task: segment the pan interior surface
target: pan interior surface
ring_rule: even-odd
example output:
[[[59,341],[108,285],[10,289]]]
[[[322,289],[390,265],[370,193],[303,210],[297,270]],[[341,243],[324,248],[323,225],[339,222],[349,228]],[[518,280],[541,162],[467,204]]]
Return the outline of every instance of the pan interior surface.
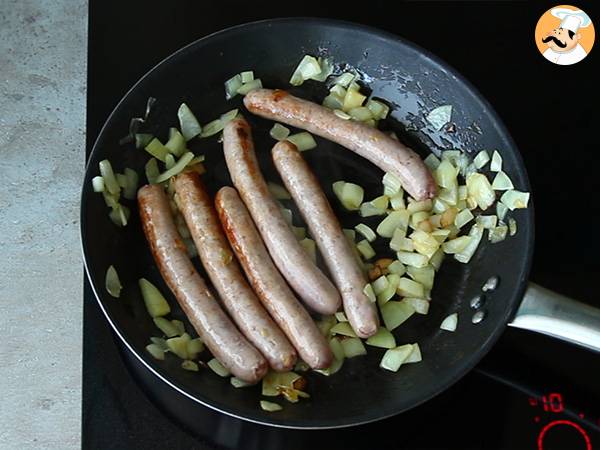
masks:
[[[356,25],[317,19],[288,19],[243,25],[206,37],[180,50],[149,72],[124,98],[107,121],[95,145],[90,158],[83,189],[81,226],[87,273],[103,311],[117,334],[142,362],[159,377],[199,403],[240,418],[269,425],[299,428],[320,428],[349,426],[380,419],[410,409],[445,389],[473,367],[497,339],[520,301],[529,270],[533,233],[533,208],[512,212],[519,225],[518,234],[491,246],[485,238],[468,266],[447,258],[436,278],[430,311],[426,316],[415,315],[395,331],[397,344],[419,342],[424,361],[404,366],[395,374],[378,368],[384,350],[368,346],[368,355],[346,360],[341,371],[331,377],[310,373],[307,390],[312,397],[293,405],[276,398],[285,406],[281,412],[269,413],[259,409],[260,387],[237,389],[208,369],[190,373],[180,368],[180,360],[167,354],[165,361],[155,361],[143,350],[151,337],[160,333],[146,312],[136,282],[142,276],[156,284],[167,297],[173,310],[172,317],[185,321],[187,330],[192,329],[160,276],[145,241],[133,201],[131,221],[124,229],[113,226],[102,196],[91,191],[91,179],[98,174],[98,161],[108,158],[117,172],[131,166],[144,181],[144,167],[149,155],[131,145],[119,146],[118,141],[127,134],[130,118],[142,116],[148,96],[158,99],[148,120],[148,131],[165,140],[170,126],[177,126],[177,108],[184,101],[204,124],[237,107],[252,125],[259,161],[267,180],[281,183],[269,154],[274,141],[268,134],[273,123],[253,116],[243,108],[240,96],[226,102],[222,82],[243,70],[253,70],[266,87],[290,89],[289,77],[304,54],[322,55],[360,70],[374,96],[387,100],[392,107],[391,118],[384,125],[423,156],[448,149],[460,149],[472,155],[481,149],[498,150],[517,189],[529,191],[529,183],[515,144],[488,103],[452,69],[412,44],[385,33]],[[353,181],[365,187],[365,200],[381,195],[381,170],[351,152],[317,137],[318,147],[303,154],[320,181],[345,229],[362,222],[375,229],[381,217],[361,218],[358,214],[345,212],[335,199],[330,185],[337,180]],[[190,144],[191,149],[206,156],[204,181],[212,195],[223,185],[232,185],[216,135]],[[424,117],[432,108],[451,103],[456,132],[437,132],[427,125]],[[470,321],[474,312],[469,303],[490,276],[499,276],[499,288],[487,295],[485,320],[475,325]],[[119,299],[112,298],[104,289],[104,276],[109,265],[116,266],[124,288]],[[324,84],[310,81],[290,92],[320,103],[327,90]],[[438,329],[444,317],[456,311],[459,317],[458,329],[452,333]],[[389,252],[386,240],[375,244],[378,253]],[[292,206],[296,226],[304,226],[297,209]],[[208,279],[196,260],[201,275]]]

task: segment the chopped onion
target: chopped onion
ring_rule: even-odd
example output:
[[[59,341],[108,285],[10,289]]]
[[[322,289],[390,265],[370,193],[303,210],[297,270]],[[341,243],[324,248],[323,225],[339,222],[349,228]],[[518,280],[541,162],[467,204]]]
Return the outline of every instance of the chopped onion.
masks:
[[[333,334],[341,335],[351,337],[357,337],[355,333],[349,323],[350,322],[339,322],[330,329],[330,333]]]
[[[230,379],[230,383],[233,387],[238,388],[242,388],[250,386],[252,386],[253,385],[236,377],[231,377]]]
[[[400,281],[400,276],[396,274],[390,274],[386,277],[388,283],[387,287],[381,292],[377,296],[377,303],[381,306],[393,298],[396,294],[397,289]]]
[[[377,237],[374,231],[368,226],[365,224],[361,223],[355,226],[355,230],[359,233],[370,242],[373,242],[376,238]]]
[[[190,336],[186,333],[178,337],[172,337],[166,341],[168,347],[170,351],[182,359],[189,359],[187,350],[187,346],[190,340],[191,340]]]
[[[115,175],[111,164],[109,160],[105,159],[99,163],[99,167],[100,173],[104,181],[104,185],[106,189],[109,193],[118,197],[120,193],[120,187]]]
[[[158,176],[155,181],[159,183],[166,181],[172,177],[183,171],[189,162],[194,158],[194,154],[190,152],[187,152],[178,160],[176,164],[166,171]]]
[[[314,264],[317,260],[317,254],[315,241],[309,238],[305,238],[299,241],[299,242],[302,247],[306,250],[310,257]]]
[[[496,205],[496,214],[498,218],[499,221],[503,221],[508,211],[508,207],[500,201]]]
[[[168,348],[166,344],[166,340],[162,338],[155,337],[151,337],[150,339],[152,343],[158,346],[164,351],[168,351]]]
[[[500,172],[502,169],[502,158],[498,151],[495,150],[493,153],[490,165],[490,171],[495,172]]]
[[[93,191],[97,193],[102,192],[104,192],[105,188],[104,180],[102,176],[95,176],[92,180]]]
[[[359,338],[354,337],[354,338],[343,339],[341,342],[344,352],[345,358],[352,358],[357,356],[366,355],[367,352],[362,342]]]
[[[407,269],[408,275],[414,280],[420,283],[425,289],[432,290],[433,286],[435,274],[434,268],[429,265],[423,268],[409,267]]]
[[[293,73],[289,83],[294,86],[300,86],[304,81],[320,74],[321,72],[321,67],[319,63],[315,57],[309,55],[305,55],[298,65]]]
[[[420,349],[418,343],[414,343],[416,344],[412,344],[412,351],[408,357],[404,360],[404,364],[409,363],[416,363],[422,361],[422,357]]]
[[[271,128],[270,132],[270,136],[274,139],[280,141],[284,140],[289,136],[290,132],[290,130],[286,127],[278,123],[275,123],[273,127]]]
[[[179,108],[177,114],[179,120],[181,132],[186,141],[188,141],[197,136],[201,134],[202,128],[200,124],[191,110],[186,103],[182,103]]]
[[[497,216],[493,215],[479,215],[481,216],[477,216],[476,221],[481,226],[486,229],[491,229],[497,226]]]
[[[242,83],[248,83],[254,80],[254,72],[252,71],[244,71],[240,73]]]
[[[379,327],[377,333],[367,339],[366,344],[376,347],[389,349],[396,347],[396,343],[395,339],[393,335],[390,331],[383,327]]]
[[[440,189],[439,193],[437,198],[445,203],[445,204],[455,206],[458,202],[458,187],[455,183],[451,188],[444,188]]]
[[[293,388],[296,381],[300,380],[303,377],[291,371],[287,372],[279,372],[269,371],[262,381],[262,396],[276,396],[280,395],[280,387],[289,388]],[[339,352],[342,352],[341,347]]]
[[[231,110],[224,113],[220,116],[220,119],[225,126],[228,122],[229,122],[237,117],[239,111],[237,108]]]
[[[444,125],[451,121],[452,107],[451,105],[444,105],[436,108],[429,112],[426,117],[427,121],[438,131],[442,129]]]
[[[145,172],[148,183],[153,184],[155,184],[158,177],[160,173],[157,161],[157,159],[153,158],[152,158],[146,163],[145,168]]]
[[[407,278],[403,277],[400,280],[397,290],[398,294],[404,297],[415,297],[422,298],[424,295],[424,290],[423,285],[417,282]]]
[[[406,231],[408,225],[410,214],[407,210],[401,210],[397,211],[392,211],[378,226],[376,230],[379,235],[386,238],[391,238],[393,235],[396,228],[400,228]]]
[[[502,171],[499,171],[494,179],[492,183],[492,188],[495,190],[509,190],[514,188],[514,186],[507,174]]]
[[[319,57],[318,62],[321,69],[320,73],[311,77],[312,80],[323,82],[333,73],[334,67],[330,59],[326,58]]]
[[[488,152],[484,150],[481,150],[476,156],[473,161],[473,163],[476,169],[480,169],[482,168],[489,162],[490,158]]]
[[[461,228],[472,220],[474,219],[474,215],[472,214],[470,210],[466,209],[461,211],[456,215],[454,222],[454,225],[459,228]]]
[[[145,133],[136,133],[135,136],[135,145],[136,149],[142,149],[155,137],[151,134]]]
[[[336,195],[344,207],[349,210],[357,210],[361,204],[363,200],[364,196],[364,192],[363,188],[355,184],[342,181],[337,182],[333,183],[333,190]]]
[[[343,111],[348,112],[353,109],[362,106],[365,100],[366,100],[366,96],[362,94],[356,89],[348,89],[344,98],[343,105]]]
[[[185,152],[186,148],[186,141],[183,135],[175,128],[174,131],[171,135],[165,146],[173,155],[177,156],[181,156]]]
[[[324,106],[335,111],[340,111],[341,113],[341,109],[343,105],[343,97],[341,97],[333,93],[331,93],[325,97],[322,104]],[[350,118],[349,115],[346,119],[346,120]]]
[[[286,140],[290,142],[296,146],[299,151],[304,151],[309,150],[315,148],[317,144],[314,138],[310,133],[306,132],[301,132],[296,134],[288,136]]]
[[[444,258],[444,253],[441,248],[431,257],[430,262],[431,266],[437,271],[440,268]]]
[[[409,202],[408,207],[407,205],[407,210],[412,214],[417,213],[415,212],[430,211],[432,208],[432,203],[431,199],[426,199],[428,200],[421,201],[417,201]]]
[[[426,267],[428,263],[428,257],[417,253],[413,253],[405,251],[398,251],[397,256],[398,260],[404,264],[404,265],[419,268]]]
[[[458,261],[464,263],[468,263],[475,252],[480,242],[483,235],[483,227],[475,223],[471,228],[468,236],[472,238],[464,249],[454,255],[454,258]]]
[[[395,274],[399,276],[401,276],[406,272],[406,268],[403,263],[397,260],[394,260],[387,268],[389,273],[391,274]]]
[[[166,156],[170,153],[168,148],[163,145],[157,138],[154,138],[146,145],[145,150],[160,161],[165,162],[166,160]]]
[[[389,112],[389,106],[381,101],[372,99],[369,99],[366,104],[366,106],[371,112],[374,118],[378,120],[386,118]]]
[[[146,349],[152,356],[153,357],[158,360],[164,360],[164,351],[162,348],[155,344],[150,344],[145,347]]]
[[[493,204],[496,199],[494,190],[485,175],[478,173],[473,173],[467,178],[466,183],[469,197],[473,199],[482,210],[485,210]]]
[[[431,152],[424,160],[425,165],[432,171],[435,171],[440,164],[441,162],[439,158],[437,158],[437,156],[432,153]]]
[[[263,87],[261,79],[255,79],[251,81],[242,85],[242,86],[238,88],[237,93],[241,95],[245,95],[249,93],[249,92],[253,90],[262,88]]]
[[[386,210],[388,206],[389,202],[389,197],[385,195],[382,195],[370,201],[370,203],[373,207],[377,209]]]
[[[184,334],[185,334],[185,327],[182,321],[176,320],[171,320],[171,322],[177,331],[177,333],[180,337],[181,336]]]
[[[472,237],[468,236],[461,236],[454,239],[449,240],[442,245],[442,249],[444,253],[449,254],[454,254],[462,252],[473,239]]]
[[[222,377],[227,377],[231,374],[230,373],[227,368],[226,368],[215,358],[214,358],[207,362],[208,367],[212,369],[216,374]]]
[[[110,265],[107,270],[105,277],[105,287],[107,291],[111,296],[115,298],[119,298],[122,287],[118,274],[116,270],[113,265]]]
[[[527,208],[530,195],[528,192],[523,192],[515,190],[507,190],[502,196],[500,200],[503,204],[507,206],[511,211],[515,209]]]
[[[341,87],[346,88],[357,78],[357,75],[352,73],[347,72],[342,74],[334,80],[334,84]]]
[[[187,349],[188,355],[190,359],[196,359],[199,353],[201,353],[204,349],[204,345],[201,339],[200,338],[196,338],[190,340],[187,345]],[[182,335],[186,332],[185,331],[181,333]]]
[[[428,300],[421,298],[409,297],[405,297],[400,303],[405,303],[409,305],[414,308],[416,313],[424,315],[428,314],[430,304]]]
[[[162,317],[154,317],[153,321],[157,328],[159,328],[163,333],[165,335],[170,338],[178,335],[179,332],[175,325],[170,321]]]
[[[338,109],[334,109],[333,113],[338,117],[344,120],[349,120],[353,117],[351,116],[343,111],[343,110]]]
[[[166,155],[165,161],[165,165],[166,169],[170,169],[174,166],[176,161],[173,155],[169,153],[169,154]]]
[[[298,240],[302,240],[302,239],[306,238],[306,229],[303,227],[297,227],[292,225],[292,230],[294,233],[294,234]]]
[[[241,74],[237,74],[230,78],[224,83],[226,96],[226,101],[234,97],[238,94],[238,89],[242,86],[243,82],[242,76]]]
[[[383,177],[382,182],[385,187],[389,189],[389,192],[393,195],[399,194],[402,190],[402,186],[400,181],[398,177],[392,173],[386,172]],[[389,193],[385,195],[390,195]]]
[[[438,229],[430,233],[432,237],[438,241],[438,243],[442,244],[449,236],[452,230],[448,229]],[[441,216],[436,216],[439,217]],[[431,218],[430,221],[431,223]]]
[[[368,240],[364,239],[356,244],[356,247],[365,260],[368,260],[374,257],[376,254],[374,250],[370,244]]]
[[[505,240],[508,231],[508,227],[505,225],[501,225],[489,230],[488,238],[489,240],[492,244],[500,242],[504,240]]]
[[[344,312],[342,311],[340,311],[335,313],[335,317],[338,322],[348,322],[348,320]]]
[[[283,409],[282,406],[277,403],[272,402],[263,400],[260,401],[260,406],[264,411],[271,412],[279,411]]]
[[[320,320],[316,322],[317,326],[321,332],[324,336],[328,336],[331,328],[336,324],[336,321],[335,316],[331,315],[329,316],[323,316]]]
[[[412,233],[410,237],[413,243],[415,250],[419,253],[426,256],[429,259],[437,250],[440,246],[440,243],[430,234],[421,230],[417,230]]]
[[[283,207],[283,205],[280,210],[284,218],[284,219],[288,225],[292,226],[293,224],[293,215],[291,210]]]
[[[377,208],[370,202],[365,202],[360,205],[359,214],[363,217],[367,217],[384,215],[386,212],[386,210]]]
[[[275,199],[280,200],[287,200],[291,199],[291,196],[287,190],[282,186],[278,184],[272,182],[268,182],[268,188],[271,193]]]
[[[410,343],[405,345],[399,346],[392,349],[387,350],[382,359],[380,363],[380,367],[393,372],[397,372],[402,364],[403,364],[413,351],[413,347]]]
[[[456,330],[458,321],[458,315],[457,313],[453,313],[449,315],[441,322],[440,329],[452,332]]]
[[[390,331],[392,331],[408,319],[415,313],[415,309],[410,305],[396,301],[389,301],[380,307],[381,313],[386,328]]]
[[[438,185],[443,188],[451,188],[457,184],[457,178],[458,172],[457,170],[448,159],[442,159],[439,166],[437,168],[434,173],[434,176]]]
[[[160,291],[150,282],[144,278],[140,278],[138,282],[146,308],[150,316],[154,318],[164,316],[170,313],[171,311],[169,304]]]
[[[515,219],[513,218],[509,218],[508,223],[509,228],[510,236],[514,236],[517,232],[517,223]]]
[[[373,119],[373,115],[370,109],[365,106],[359,106],[348,111],[348,113],[352,118],[353,119],[357,121],[364,122]]]
[[[181,367],[185,370],[191,371],[195,371],[195,372],[199,371],[199,368],[196,362],[189,360],[184,360],[181,365]]]
[[[401,209],[405,209],[406,207],[403,194],[401,193],[391,197],[389,200],[391,208],[396,211]]]
[[[388,278],[384,275],[382,275],[371,283],[375,295],[378,295],[386,289],[389,285]]]

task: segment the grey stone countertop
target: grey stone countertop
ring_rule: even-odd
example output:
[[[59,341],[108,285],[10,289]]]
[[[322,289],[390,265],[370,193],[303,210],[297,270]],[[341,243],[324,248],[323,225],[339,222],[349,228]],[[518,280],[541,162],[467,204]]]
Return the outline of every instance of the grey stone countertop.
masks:
[[[81,411],[82,287],[83,276],[78,224],[80,187],[84,169],[87,30],[87,0],[0,0],[0,180],[0,247],[2,254],[0,265],[0,299],[2,303],[0,353],[0,449],[80,448]]]

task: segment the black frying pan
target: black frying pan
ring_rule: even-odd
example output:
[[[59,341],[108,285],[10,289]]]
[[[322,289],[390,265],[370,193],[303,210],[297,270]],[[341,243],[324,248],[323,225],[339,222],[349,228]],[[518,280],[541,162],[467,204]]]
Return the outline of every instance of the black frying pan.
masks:
[[[309,377],[310,400],[286,406],[280,413],[266,413],[259,408],[260,388],[236,389],[207,369],[196,373],[181,370],[175,357],[156,362],[143,350],[150,337],[159,333],[146,312],[137,287],[137,278],[147,277],[168,294],[145,242],[134,206],[130,224],[122,230],[111,224],[102,196],[91,191],[91,178],[98,174],[98,161],[108,158],[118,172],[129,166],[142,174],[148,154],[117,143],[127,132],[130,118],[142,115],[148,96],[159,99],[149,117],[149,132],[165,137],[169,126],[177,125],[176,110],[185,100],[203,124],[241,104],[240,98],[225,102],[222,82],[242,70],[253,69],[267,87],[289,88],[287,80],[303,54],[323,54],[354,67],[366,74],[374,95],[388,100],[394,109],[385,126],[397,132],[401,139],[425,156],[430,151],[459,148],[471,154],[481,149],[499,149],[504,161],[504,168],[519,190],[531,190],[519,152],[491,105],[458,73],[422,49],[395,36],[363,26],[320,19],[286,19],[247,24],[219,32],[188,45],[155,67],[129,91],[108,119],[95,144],[87,168],[82,195],[81,231],[87,274],[108,321],[131,354],[140,361],[142,377],[154,376],[153,384],[165,383],[200,404],[242,419],[275,426],[299,428],[325,428],[349,426],[381,419],[414,407],[446,389],[474,367],[496,341],[521,304],[526,288],[533,247],[533,205],[513,213],[518,223],[518,234],[494,246],[484,240],[469,265],[456,263],[448,257],[437,277],[428,316],[414,316],[396,331],[397,342],[419,342],[424,358],[422,363],[405,366],[396,374],[377,368],[383,351],[369,348],[369,355],[345,361],[343,370],[331,378],[312,373]],[[381,171],[351,152],[318,138],[318,148],[304,154],[331,199],[331,182],[341,179],[357,182],[366,188],[366,199],[380,195]],[[548,302],[549,294],[531,290],[515,324],[568,338],[564,325],[551,330],[530,320],[543,305],[557,304],[582,323],[580,305],[570,302]],[[219,187],[231,184],[220,146],[215,137],[196,142],[191,149],[206,155],[208,171],[204,178],[213,195]],[[272,124],[245,112],[253,128],[261,165],[268,180],[279,180],[269,157],[273,141],[267,134]],[[441,104],[452,104],[455,133],[435,132],[425,126],[424,113]],[[471,323],[475,311],[469,304],[492,275],[500,278],[499,288],[488,294],[483,309],[484,319],[477,324]],[[105,269],[113,263],[125,285],[120,299],[111,298],[104,289]],[[322,84],[309,82],[292,92],[319,102],[326,90]],[[586,311],[595,321],[587,336],[572,339],[597,348],[600,319],[596,310]],[[374,227],[379,218],[362,219],[339,208],[332,202],[345,228],[363,221]],[[459,312],[458,332],[450,333],[438,329],[442,319],[452,312]],[[173,297],[169,296],[175,318],[186,320]]]

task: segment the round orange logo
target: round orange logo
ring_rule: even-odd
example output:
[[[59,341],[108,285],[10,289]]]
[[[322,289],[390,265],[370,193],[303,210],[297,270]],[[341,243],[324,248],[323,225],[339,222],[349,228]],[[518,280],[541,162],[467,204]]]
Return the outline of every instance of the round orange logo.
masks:
[[[589,54],[594,44],[595,36],[594,26],[590,17],[582,10],[577,7],[569,5],[559,5],[548,10],[540,17],[535,30],[535,43],[541,54],[549,61],[558,65],[570,65],[580,62]]]

